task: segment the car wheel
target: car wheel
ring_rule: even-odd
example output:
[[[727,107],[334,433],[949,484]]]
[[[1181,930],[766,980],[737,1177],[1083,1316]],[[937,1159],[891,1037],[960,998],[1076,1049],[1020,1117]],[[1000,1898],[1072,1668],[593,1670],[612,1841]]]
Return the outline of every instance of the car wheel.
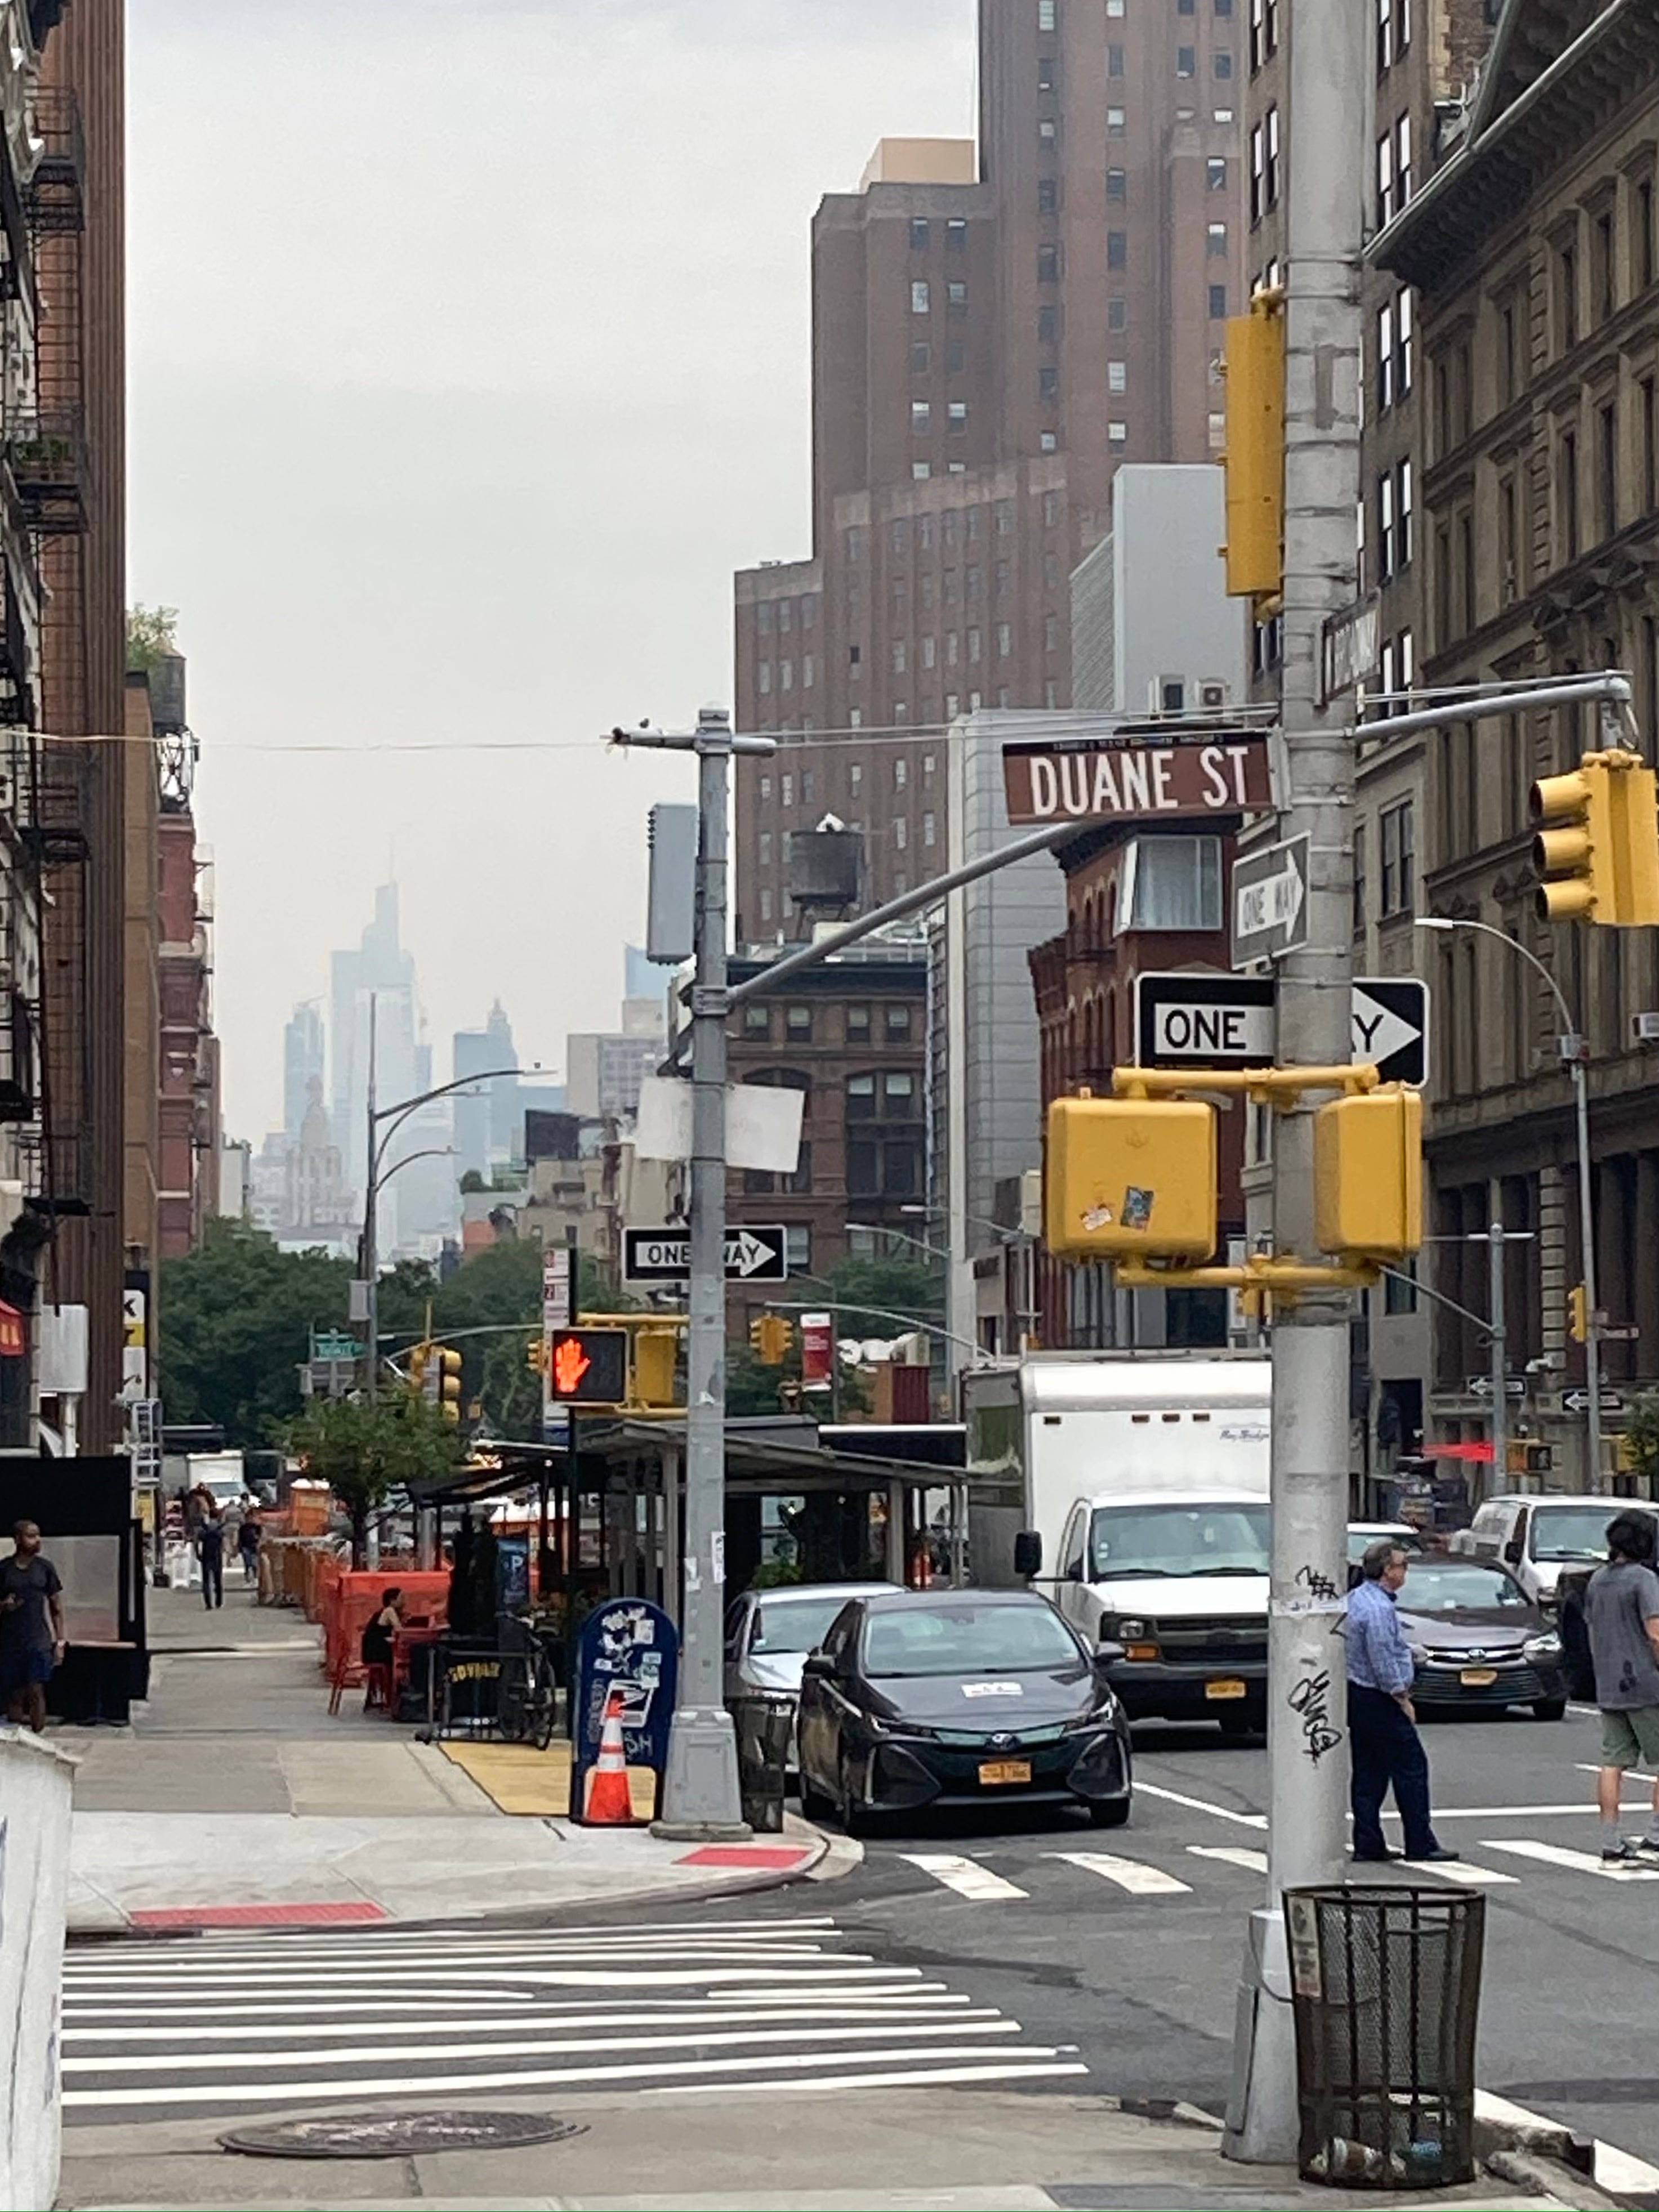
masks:
[[[1131,1811],[1131,1800],[1127,1796],[1120,1799],[1091,1802],[1086,1808],[1091,1824],[1097,1827],[1115,1828],[1126,1826],[1129,1821]]]
[[[1534,1700],[1531,1709],[1534,1717],[1540,1721],[1549,1722],[1559,1722],[1565,1717],[1568,1701],[1565,1696]]]

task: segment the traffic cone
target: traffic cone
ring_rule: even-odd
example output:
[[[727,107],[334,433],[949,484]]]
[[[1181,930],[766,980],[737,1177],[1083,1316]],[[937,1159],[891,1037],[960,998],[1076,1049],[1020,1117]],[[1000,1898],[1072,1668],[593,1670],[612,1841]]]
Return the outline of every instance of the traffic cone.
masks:
[[[622,1702],[614,1691],[606,1701],[598,1761],[590,1774],[584,1820],[588,1825],[633,1825],[633,1810],[622,1723]]]

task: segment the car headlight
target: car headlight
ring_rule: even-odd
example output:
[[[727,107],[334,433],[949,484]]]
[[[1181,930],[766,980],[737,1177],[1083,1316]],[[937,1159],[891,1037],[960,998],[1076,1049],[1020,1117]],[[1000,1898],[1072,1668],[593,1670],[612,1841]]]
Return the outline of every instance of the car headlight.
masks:
[[[1144,1620],[1133,1618],[1122,1618],[1109,1626],[1104,1620],[1101,1625],[1101,1636],[1124,1642],[1145,1640],[1149,1633],[1147,1623]]]
[[[937,1733],[934,1729],[899,1720],[890,1720],[870,1712],[865,1717],[872,1733],[881,1735],[899,1735],[916,1739],[936,1740]]]
[[[1115,1701],[1112,1705],[1102,1706],[1069,1719],[1063,1723],[1061,1733],[1067,1735],[1086,1731],[1097,1731],[1112,1727],[1115,1720]]]
[[[1534,1662],[1550,1662],[1561,1657],[1562,1647],[1559,1636],[1553,1631],[1547,1631],[1526,1639],[1522,1647],[1523,1654],[1528,1660]]]

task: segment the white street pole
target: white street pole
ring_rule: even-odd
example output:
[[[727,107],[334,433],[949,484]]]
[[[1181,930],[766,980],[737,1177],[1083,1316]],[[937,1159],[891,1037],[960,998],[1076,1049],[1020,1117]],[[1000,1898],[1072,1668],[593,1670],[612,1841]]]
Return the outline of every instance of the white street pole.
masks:
[[[1360,280],[1370,52],[1364,9],[1290,0],[1285,309],[1285,441],[1282,717],[1285,787],[1278,832],[1309,840],[1306,943],[1280,962],[1277,996],[1277,1065],[1340,1066],[1351,1058],[1354,757],[1352,695],[1324,703],[1322,627],[1356,598],[1354,515],[1360,480]],[[1268,1650],[1269,1873],[1267,1905],[1252,1915],[1239,2003],[1233,2085],[1223,2148],[1229,2157],[1252,2162],[1291,2162],[1298,2142],[1296,2058],[1282,1895],[1287,1888],[1340,1881],[1346,1861],[1349,1765],[1343,1640],[1349,1474],[1350,1294],[1326,1291],[1275,1310],[1272,1344],[1271,1559]],[[1312,1100],[1276,1117],[1273,1133],[1273,1241],[1279,1253],[1315,1258]]]

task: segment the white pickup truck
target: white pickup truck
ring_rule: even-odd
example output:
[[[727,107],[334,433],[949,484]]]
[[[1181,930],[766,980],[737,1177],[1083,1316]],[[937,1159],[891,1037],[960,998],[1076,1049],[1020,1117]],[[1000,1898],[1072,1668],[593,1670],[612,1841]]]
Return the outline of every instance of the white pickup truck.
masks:
[[[1130,1719],[1212,1719],[1230,1732],[1261,1728],[1265,1718],[1269,1548],[1269,1363],[1259,1358],[1218,1353],[1038,1354],[963,1377],[969,1475],[969,1562],[975,1581],[994,1585],[1033,1579],[1086,1638],[1123,1646],[1109,1673]]]

